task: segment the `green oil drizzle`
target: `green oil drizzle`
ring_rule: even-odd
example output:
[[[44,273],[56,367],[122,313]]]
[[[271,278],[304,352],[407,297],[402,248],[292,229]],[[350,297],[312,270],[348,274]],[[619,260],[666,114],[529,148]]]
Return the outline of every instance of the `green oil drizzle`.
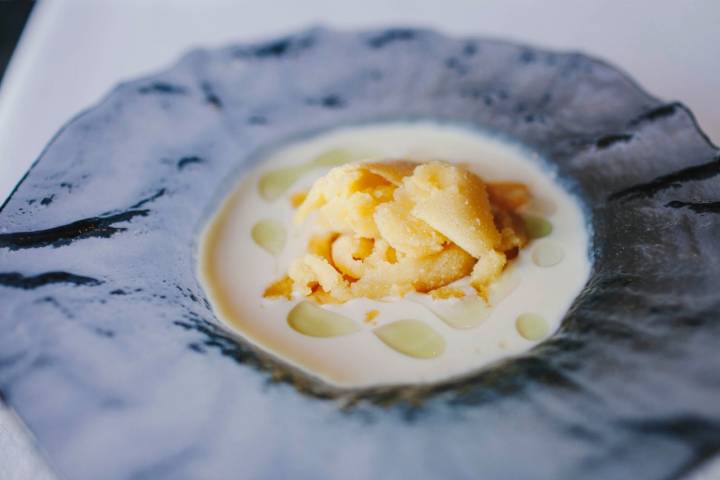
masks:
[[[325,338],[342,336],[357,332],[361,329],[350,319],[341,315],[325,310],[310,302],[304,301],[299,303],[288,313],[287,320],[290,327],[301,334],[314,337],[321,337]]]
[[[451,306],[444,308],[429,308],[435,315],[451,327],[458,329],[466,329],[475,327],[484,321],[490,314],[490,309],[484,301],[478,297],[471,298],[462,300]]]
[[[434,358],[442,354],[445,349],[445,340],[436,331],[426,324],[418,320],[406,319],[392,322],[382,326],[374,330],[374,334],[384,343],[391,348],[405,355],[412,357],[425,359]]]
[[[286,238],[286,232],[285,228],[279,221],[270,219],[262,219],[255,224],[251,231],[252,238],[256,244],[272,255],[276,255],[280,253],[285,246]]]
[[[554,266],[558,264],[564,259],[565,253],[562,247],[550,241],[544,241],[535,247],[532,253],[532,259],[535,264],[541,267],[545,267],[545,268]]]
[[[549,332],[549,328],[544,318],[537,314],[531,313],[523,313],[516,318],[516,328],[519,334],[524,338],[530,341],[536,341],[546,337]]]
[[[308,172],[318,168],[338,166],[360,158],[358,153],[343,149],[332,149],[300,165],[285,167],[267,172],[261,176],[258,185],[260,196],[267,201],[273,201],[281,196],[302,176]]]
[[[259,191],[262,198],[268,201],[275,200],[281,196],[305,173],[310,169],[305,165],[288,167],[268,172],[261,177],[259,181]]]
[[[553,229],[552,223],[545,218],[529,214],[524,214],[522,216],[528,236],[532,239],[536,239],[548,236],[552,233]]]

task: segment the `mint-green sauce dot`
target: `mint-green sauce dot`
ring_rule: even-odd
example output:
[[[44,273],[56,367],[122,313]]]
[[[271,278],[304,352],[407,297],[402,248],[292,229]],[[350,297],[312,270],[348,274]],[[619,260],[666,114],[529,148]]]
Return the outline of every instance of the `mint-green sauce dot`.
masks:
[[[416,358],[428,359],[436,357],[443,353],[445,346],[445,340],[433,329],[423,322],[417,320],[407,319],[405,320],[399,320],[382,326],[374,330],[374,334],[384,343],[391,348],[405,355]]]
[[[351,319],[330,311],[324,309],[308,301],[304,301],[299,303],[288,313],[287,320],[290,327],[301,334],[314,337],[335,337],[347,335],[361,330]]]
[[[285,228],[279,221],[271,219],[262,219],[255,224],[251,231],[252,238],[256,244],[272,255],[277,255],[283,250],[286,240],[286,232]]]
[[[516,328],[519,334],[524,338],[530,341],[537,341],[547,336],[549,332],[549,328],[547,322],[540,315],[532,313],[523,313],[516,318]]]
[[[522,217],[524,222],[525,228],[528,235],[531,239],[536,239],[548,236],[552,233],[553,229],[552,223],[545,218],[528,214],[524,214]]]

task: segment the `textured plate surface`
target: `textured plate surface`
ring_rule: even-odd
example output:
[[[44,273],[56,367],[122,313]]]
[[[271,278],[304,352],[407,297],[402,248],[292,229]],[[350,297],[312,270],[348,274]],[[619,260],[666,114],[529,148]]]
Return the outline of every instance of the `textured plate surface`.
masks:
[[[55,468],[67,479],[304,478],[534,478],[538,479],[679,478],[720,449],[720,295],[720,157],[683,105],[658,102],[613,67],[578,54],[562,54],[480,39],[451,39],[428,31],[400,30],[342,33],[316,29],[271,42],[191,53],[167,72],[119,86],[101,104],[76,118],[58,134],[0,212],[0,391],[28,425]],[[193,273],[196,234],[216,202],[260,152],[297,137],[339,125],[397,119],[433,119],[473,126],[519,141],[543,156],[584,202],[592,225],[594,266],[590,283],[565,319],[562,331],[540,348],[461,383],[417,392],[390,391],[348,396],[314,391],[299,393],[289,376],[268,374],[268,363],[218,327]]]

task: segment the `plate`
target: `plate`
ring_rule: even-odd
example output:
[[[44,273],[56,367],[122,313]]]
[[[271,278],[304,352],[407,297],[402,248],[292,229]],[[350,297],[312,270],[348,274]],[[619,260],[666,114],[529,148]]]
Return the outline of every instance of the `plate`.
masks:
[[[533,478],[537,479],[680,478],[720,449],[720,330],[718,284],[720,277],[720,155],[682,104],[658,101],[613,66],[580,54],[555,52],[479,38],[450,38],[428,30],[401,29],[343,32],[317,28],[267,42],[192,52],[167,71],[118,86],[100,104],[76,117],[55,137],[0,211],[0,391],[29,427],[52,465],[67,479],[184,478]],[[583,202],[590,222],[594,266],[590,281],[565,318],[560,332],[536,349],[458,382],[408,390],[390,388],[363,392],[336,392],[304,386],[218,324],[196,279],[194,258],[198,233],[219,200],[262,154],[286,142],[339,126],[383,121],[428,119],[472,127],[515,141],[534,151]]]

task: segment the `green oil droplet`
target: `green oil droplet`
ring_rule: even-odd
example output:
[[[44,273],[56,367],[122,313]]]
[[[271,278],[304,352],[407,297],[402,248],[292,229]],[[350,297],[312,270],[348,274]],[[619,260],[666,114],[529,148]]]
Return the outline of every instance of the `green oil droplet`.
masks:
[[[259,192],[262,198],[268,201],[273,201],[281,196],[305,173],[309,170],[308,166],[304,164],[302,165],[287,167],[267,172],[261,176],[258,184]]]
[[[427,359],[439,356],[445,350],[445,340],[436,331],[426,324],[417,320],[408,319],[404,320],[399,320],[382,326],[374,330],[375,335],[384,343],[391,348],[403,354],[411,357]]]
[[[430,309],[435,315],[451,327],[459,329],[466,329],[475,327],[484,321],[490,315],[490,309],[481,298],[475,297],[462,300],[453,305],[445,307],[437,306]]]
[[[339,166],[349,162],[360,158],[360,155],[356,152],[344,149],[333,149],[319,155],[310,161],[309,164],[315,167],[329,167]]]
[[[287,320],[290,327],[301,334],[314,337],[333,337],[342,336],[357,332],[361,329],[350,319],[341,315],[325,310],[310,302],[304,301],[299,303],[288,313]]]
[[[279,221],[270,219],[264,219],[257,222],[253,227],[251,231],[251,235],[255,243],[272,255],[276,255],[280,253],[284,247],[286,239],[286,232],[284,227]]]
[[[516,328],[519,334],[524,338],[530,341],[537,341],[547,336],[549,332],[549,328],[544,318],[537,314],[531,313],[523,313],[516,318]]]
[[[267,172],[261,176],[258,183],[258,187],[260,195],[265,201],[272,201],[280,197],[305,174],[310,171],[317,168],[330,167],[338,166],[360,158],[359,153],[343,149],[333,149],[323,153],[303,164],[281,168]]]
[[[537,265],[545,268],[554,266],[560,263],[564,258],[565,254],[562,247],[550,241],[544,241],[535,247],[532,253],[533,262]]]
[[[532,239],[536,239],[548,236],[552,233],[553,229],[552,223],[545,218],[528,214],[522,216],[528,236]]]

